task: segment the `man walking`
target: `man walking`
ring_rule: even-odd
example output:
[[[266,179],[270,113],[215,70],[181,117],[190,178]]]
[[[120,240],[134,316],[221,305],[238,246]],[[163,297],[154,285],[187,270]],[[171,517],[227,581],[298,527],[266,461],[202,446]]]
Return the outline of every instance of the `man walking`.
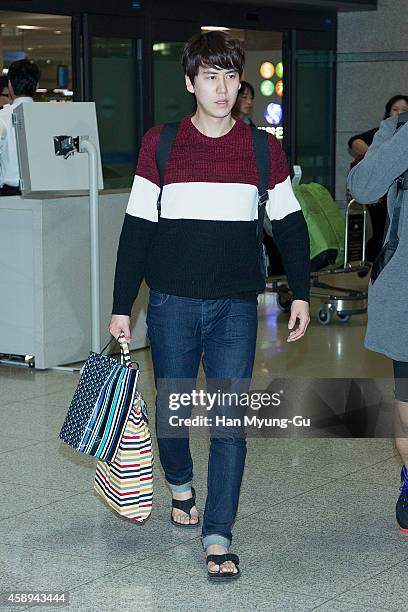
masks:
[[[147,320],[156,384],[158,388],[156,424],[160,458],[172,496],[171,522],[183,528],[195,528],[200,521],[195,504],[195,492],[192,487],[193,471],[187,428],[174,437],[168,435],[169,401],[159,388],[162,381],[176,393],[195,383],[201,359],[209,385],[241,391],[251,378],[255,353],[257,325],[257,294],[265,289],[265,281],[260,268],[259,247],[256,232],[258,221],[258,174],[251,127],[230,115],[238,94],[244,63],[244,53],[239,43],[222,32],[209,32],[195,36],[185,44],[182,60],[187,89],[197,98],[197,112],[181,121],[166,168],[159,210],[160,179],[155,157],[162,126],[153,127],[144,137],[118,249],[111,334],[116,337],[122,332],[130,338],[130,312],[143,278],[151,288]],[[238,428],[234,433],[212,427],[208,469],[208,493],[202,523],[202,543],[207,555],[207,570],[209,579],[232,579],[239,576],[239,558],[228,553],[232,538],[231,529],[237,510],[246,453],[245,434]],[[305,333],[309,320],[309,242],[306,224],[292,189],[285,157],[277,140],[268,134],[270,161],[267,210],[294,297],[289,324],[289,342],[299,340]]]

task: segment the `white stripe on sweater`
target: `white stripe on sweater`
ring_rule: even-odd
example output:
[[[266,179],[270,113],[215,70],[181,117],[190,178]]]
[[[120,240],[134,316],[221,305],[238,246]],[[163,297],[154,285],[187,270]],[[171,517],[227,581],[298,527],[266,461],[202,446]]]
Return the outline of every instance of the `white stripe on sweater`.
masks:
[[[138,175],[135,175],[126,210],[127,214],[145,219],[149,221],[158,222],[157,203],[157,199],[160,191],[159,187],[152,182]]]
[[[257,204],[258,196],[257,187],[249,184],[227,183],[190,182],[188,183],[174,183],[166,185],[163,190],[161,206],[161,217],[169,219],[179,219],[225,221],[252,221],[258,217],[258,209]],[[158,186],[144,178],[136,175],[133,184],[128,204],[127,213],[147,220],[157,222],[157,201],[159,190]],[[267,212],[271,220],[280,219],[293,212],[300,210],[299,202],[295,199],[289,177],[283,182],[276,185],[274,189],[268,190],[269,198],[267,205]]]
[[[291,183],[290,177],[287,177],[287,179],[281,183],[276,184],[274,189],[268,191],[269,195],[269,200],[266,209],[268,215],[271,220],[279,220],[292,213],[301,210],[299,203],[294,194]]]

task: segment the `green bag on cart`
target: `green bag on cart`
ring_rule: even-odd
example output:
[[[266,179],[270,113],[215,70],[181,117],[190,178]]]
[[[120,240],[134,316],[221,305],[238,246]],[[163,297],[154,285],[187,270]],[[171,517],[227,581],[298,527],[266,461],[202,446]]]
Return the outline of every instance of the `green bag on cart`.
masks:
[[[342,266],[344,259],[345,225],[345,220],[343,216],[328,190],[319,184],[315,183],[301,184],[294,187],[294,193],[302,209],[309,233],[311,258],[311,270],[316,271],[326,268],[336,268]]]

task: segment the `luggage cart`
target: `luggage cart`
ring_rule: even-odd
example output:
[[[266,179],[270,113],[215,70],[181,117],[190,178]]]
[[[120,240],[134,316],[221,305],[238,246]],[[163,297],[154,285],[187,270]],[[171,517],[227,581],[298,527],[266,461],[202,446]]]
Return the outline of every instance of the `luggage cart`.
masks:
[[[323,325],[331,324],[335,313],[341,322],[348,322],[352,315],[367,313],[367,292],[348,288],[333,286],[320,280],[321,275],[355,274],[368,271],[369,267],[365,261],[367,216],[367,211],[366,207],[356,203],[355,198],[348,202],[345,218],[345,237],[344,260],[342,268],[326,268],[311,273],[311,297],[321,300],[322,304],[317,315],[318,322]],[[277,294],[277,304],[280,310],[286,312],[290,311],[293,298],[285,277],[273,277],[267,280],[266,290]]]

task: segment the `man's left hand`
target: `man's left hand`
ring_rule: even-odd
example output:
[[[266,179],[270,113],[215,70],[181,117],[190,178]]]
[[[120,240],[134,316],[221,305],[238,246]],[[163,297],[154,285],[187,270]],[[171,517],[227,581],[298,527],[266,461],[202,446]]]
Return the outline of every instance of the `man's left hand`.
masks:
[[[287,339],[288,342],[293,342],[298,340],[302,338],[305,334],[310,321],[309,308],[309,303],[305,301],[301,300],[293,300],[291,307],[291,313],[290,318],[288,324],[288,329],[291,330]],[[297,321],[299,322],[297,327],[295,327]]]

